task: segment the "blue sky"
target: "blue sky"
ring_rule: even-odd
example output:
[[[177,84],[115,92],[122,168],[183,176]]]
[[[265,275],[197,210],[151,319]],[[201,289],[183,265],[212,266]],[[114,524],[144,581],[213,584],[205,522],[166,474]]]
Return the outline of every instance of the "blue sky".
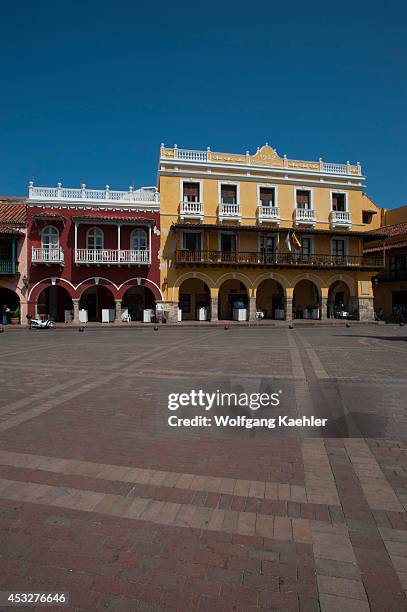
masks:
[[[34,175],[36,184],[53,185],[60,179],[65,186],[77,186],[82,181],[93,187],[127,188],[133,181],[137,186],[155,184],[159,143],[232,152],[254,151],[267,141],[288,157],[341,162],[361,162],[368,177],[367,191],[378,204],[389,208],[407,203],[406,187],[407,97],[406,67],[407,51],[407,8],[405,3],[360,2],[350,3],[307,2],[237,1],[175,2],[100,1],[40,2],[24,1],[17,3],[3,3],[0,70],[0,194],[5,195],[25,195],[27,183]]]

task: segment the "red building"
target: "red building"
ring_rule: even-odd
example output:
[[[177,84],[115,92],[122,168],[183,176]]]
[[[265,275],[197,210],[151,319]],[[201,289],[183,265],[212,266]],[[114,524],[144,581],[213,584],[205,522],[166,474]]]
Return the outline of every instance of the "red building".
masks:
[[[34,316],[50,316],[57,321],[102,321],[102,310],[109,310],[110,320],[121,320],[129,316],[134,320],[143,320],[143,309],[154,309],[157,302],[161,301],[159,258],[159,195],[155,188],[142,188],[137,190],[121,191],[87,189],[84,184],[78,189],[63,188],[59,183],[57,188],[34,187],[30,182],[27,204],[29,290],[28,299],[28,313]]]

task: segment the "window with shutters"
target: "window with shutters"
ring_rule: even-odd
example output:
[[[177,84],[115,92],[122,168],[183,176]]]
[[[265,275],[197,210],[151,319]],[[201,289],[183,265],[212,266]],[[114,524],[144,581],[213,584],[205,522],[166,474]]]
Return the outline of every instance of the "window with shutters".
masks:
[[[308,190],[297,190],[296,193],[296,205],[298,209],[303,209],[310,210],[311,208],[311,192]]]
[[[237,185],[223,184],[221,186],[221,203],[226,204],[236,204],[237,202]]]
[[[260,205],[263,206],[275,206],[275,189],[271,187],[260,187],[259,191],[260,199]]]
[[[332,193],[332,210],[334,211],[341,212],[345,212],[346,210],[346,194],[342,193]]]
[[[196,183],[184,182],[183,185],[183,202],[200,202],[200,184]]]

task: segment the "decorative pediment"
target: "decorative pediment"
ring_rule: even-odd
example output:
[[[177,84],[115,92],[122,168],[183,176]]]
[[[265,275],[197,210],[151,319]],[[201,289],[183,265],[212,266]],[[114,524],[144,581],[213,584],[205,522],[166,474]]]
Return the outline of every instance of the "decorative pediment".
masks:
[[[266,144],[257,150],[256,154],[251,156],[251,163],[258,165],[277,166],[283,166],[283,159],[278,155],[276,150],[271,147],[267,142]]]

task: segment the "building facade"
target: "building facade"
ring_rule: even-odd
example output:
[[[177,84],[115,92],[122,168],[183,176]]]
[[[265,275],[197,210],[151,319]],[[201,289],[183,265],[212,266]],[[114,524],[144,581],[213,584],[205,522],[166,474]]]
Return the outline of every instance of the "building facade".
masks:
[[[267,143],[253,155],[186,150],[161,146],[158,176],[161,211],[161,289],[170,320],[176,320],[181,309],[183,320],[201,318],[203,312],[210,320],[225,320],[242,317],[253,321],[256,317],[277,319],[308,318],[322,319],[337,316],[340,311],[360,320],[374,320],[372,279],[384,266],[382,254],[364,254],[364,236],[380,227],[380,210],[364,193],[365,178],[359,165],[301,161],[281,157]]]
[[[31,316],[51,317],[59,322],[102,321],[103,311],[109,310],[109,320],[121,320],[123,316],[130,316],[132,320],[142,320],[144,309],[154,309],[157,301],[161,301],[159,262],[158,258],[160,238],[159,195],[155,187],[124,191],[88,189],[83,184],[79,189],[65,188],[60,184],[56,187],[36,187],[30,182],[27,204],[29,289],[28,298],[28,311]],[[79,313],[86,311],[85,320]]]
[[[382,226],[372,241],[365,246],[365,254],[370,255],[382,254],[385,258],[385,269],[380,272],[374,280],[374,301],[376,313],[387,320],[398,319],[402,315],[405,320],[407,316],[407,205],[390,210],[383,210],[382,221]]]
[[[1,325],[3,321],[3,310],[6,306],[10,311],[8,317],[9,322],[16,323],[26,323],[28,286],[27,265],[27,227],[25,198],[1,197],[0,202],[0,320]]]

